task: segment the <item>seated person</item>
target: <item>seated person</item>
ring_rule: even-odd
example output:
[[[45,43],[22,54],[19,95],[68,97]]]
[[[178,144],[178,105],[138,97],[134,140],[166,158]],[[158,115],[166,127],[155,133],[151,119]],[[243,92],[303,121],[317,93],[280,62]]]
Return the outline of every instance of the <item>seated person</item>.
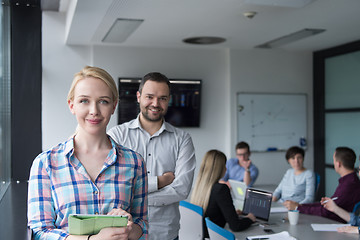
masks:
[[[340,175],[339,184],[331,198],[337,197],[336,201],[338,206],[349,212],[351,211],[356,203],[360,201],[360,182],[358,176],[354,170],[354,166],[356,158],[356,156],[353,150],[349,148],[345,147],[337,147],[333,155],[333,159],[334,167],[335,171]],[[334,213],[328,210],[319,202],[315,203],[301,204],[290,200],[283,203],[290,210],[298,209],[302,213],[316,215],[325,217],[341,222],[345,223],[346,221]]]
[[[286,155],[287,162],[290,164],[291,168],[287,170],[280,183],[273,193],[273,201],[275,202],[279,200],[283,202],[287,200],[291,200],[297,202],[301,204],[306,203],[310,203],[314,201],[315,189],[315,175],[313,171],[305,169],[303,165],[304,159],[304,151],[301,147],[293,146],[287,150]]]
[[[226,183],[230,187],[228,180],[231,179],[244,182],[248,187],[251,187],[257,179],[259,172],[258,168],[253,164],[249,158],[251,153],[249,145],[245,142],[240,142],[235,146],[236,154],[236,158],[232,158],[227,161],[226,166],[226,172],[224,176],[220,181],[220,183]]]
[[[321,204],[328,210],[336,214],[347,222],[351,224],[351,226],[338,227],[337,231],[340,232],[355,233],[359,233],[360,217],[360,216],[356,216],[353,212],[348,212],[343,209],[336,204],[331,198],[326,197],[321,199]]]
[[[224,174],[226,170],[225,163],[226,165],[226,156],[221,152],[217,150],[210,150],[205,155],[202,161],[195,185],[191,197],[191,203],[202,207],[204,211],[204,219],[207,217],[216,224],[223,228],[227,222],[232,231],[239,231],[247,229],[256,220],[255,216],[251,213],[242,218],[237,215],[242,213],[235,210],[230,192],[230,190],[226,184],[222,184],[218,182],[219,180]],[[206,225],[204,220],[203,227],[203,235],[206,239],[209,237]]]

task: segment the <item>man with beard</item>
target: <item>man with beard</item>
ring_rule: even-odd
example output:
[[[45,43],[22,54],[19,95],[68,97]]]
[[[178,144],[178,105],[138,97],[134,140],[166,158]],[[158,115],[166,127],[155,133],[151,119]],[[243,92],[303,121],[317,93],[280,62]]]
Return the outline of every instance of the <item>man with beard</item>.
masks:
[[[178,239],[178,233],[180,225],[179,201],[186,199],[191,189],[196,162],[194,148],[190,135],[184,131],[173,126],[165,121],[164,117],[167,111],[170,98],[170,82],[166,76],[157,72],[152,72],[145,75],[142,79],[137,94],[137,98],[140,108],[140,112],[137,118],[129,122],[116,126],[109,130],[108,134],[116,141],[120,144],[129,148],[141,154],[145,160],[148,173],[148,194],[149,239],[156,239],[169,240]]]

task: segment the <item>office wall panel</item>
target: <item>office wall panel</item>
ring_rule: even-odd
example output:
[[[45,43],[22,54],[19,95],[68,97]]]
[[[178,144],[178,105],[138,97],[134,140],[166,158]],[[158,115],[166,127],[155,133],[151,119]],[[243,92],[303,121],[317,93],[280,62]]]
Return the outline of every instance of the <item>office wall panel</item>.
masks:
[[[27,7],[23,5],[18,6],[14,4],[11,9],[12,25],[12,74],[12,145],[12,179],[17,180],[27,180],[29,175],[29,171],[32,161],[41,151],[41,84],[42,80],[41,53],[41,12],[40,7]]]

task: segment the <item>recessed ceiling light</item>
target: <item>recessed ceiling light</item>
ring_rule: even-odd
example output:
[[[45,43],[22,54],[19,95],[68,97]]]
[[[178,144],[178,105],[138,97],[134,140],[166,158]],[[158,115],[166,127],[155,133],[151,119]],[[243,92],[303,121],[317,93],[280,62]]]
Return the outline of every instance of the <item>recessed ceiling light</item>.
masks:
[[[304,38],[308,37],[321,33],[325,31],[325,29],[304,29],[276,39],[275,39],[260,45],[256,46],[256,48],[273,48],[277,47],[294,42]]]
[[[202,45],[211,44],[216,44],[221,43],[226,41],[226,39],[225,38],[217,37],[193,37],[191,38],[183,39],[183,42],[190,44],[198,44]]]

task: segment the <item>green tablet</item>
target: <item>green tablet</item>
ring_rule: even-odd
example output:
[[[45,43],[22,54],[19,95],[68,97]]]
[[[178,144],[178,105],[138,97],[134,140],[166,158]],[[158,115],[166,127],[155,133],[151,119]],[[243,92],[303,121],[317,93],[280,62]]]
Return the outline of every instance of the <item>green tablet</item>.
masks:
[[[102,228],[113,227],[125,227],[128,222],[128,217],[121,215],[103,215],[81,214],[71,214],[68,220],[69,230],[69,234],[74,235],[84,235],[95,234],[99,233]]]

